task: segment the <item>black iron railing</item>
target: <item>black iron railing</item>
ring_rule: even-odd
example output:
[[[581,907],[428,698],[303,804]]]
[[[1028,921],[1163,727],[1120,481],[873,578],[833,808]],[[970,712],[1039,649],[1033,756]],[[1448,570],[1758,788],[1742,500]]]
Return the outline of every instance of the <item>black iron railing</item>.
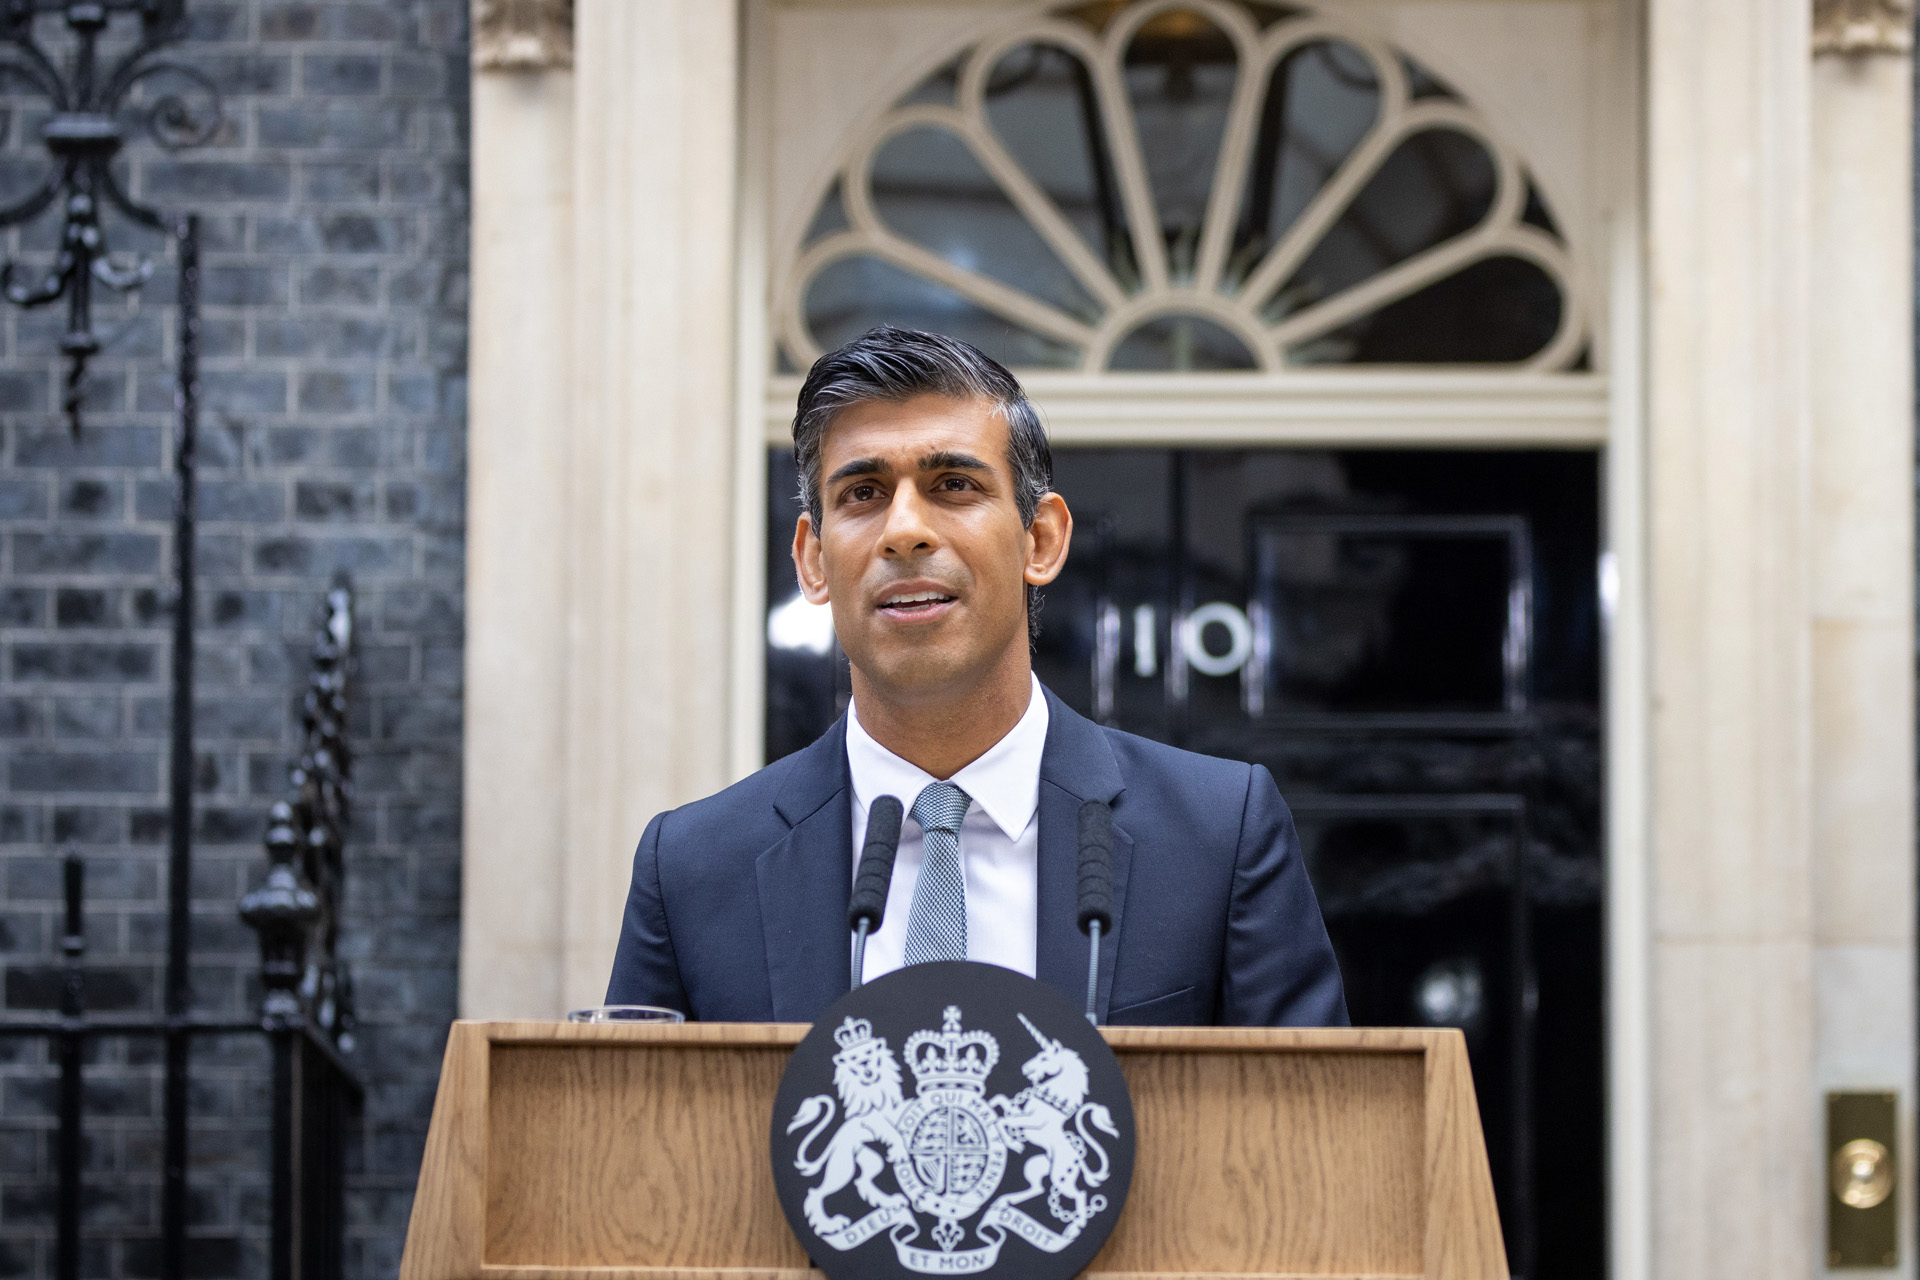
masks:
[[[292,799],[273,805],[266,838],[269,866],[265,882],[243,898],[238,912],[260,938],[262,987],[261,1029],[272,1043],[271,1274],[274,1279],[328,1280],[341,1274],[346,1117],[362,1090],[345,1056],[353,1050],[353,1012],[350,976],[337,951],[350,761],[346,739],[347,691],[353,632],[352,594],[343,580],[330,591],[319,620],[304,708],[305,746],[291,774]]]
[[[63,411],[72,432],[80,435],[87,365],[104,347],[94,327],[94,289],[137,290],[152,276],[152,262],[112,258],[102,217],[110,212],[169,239],[178,266],[177,356],[166,973],[161,1012],[144,1017],[87,1012],[84,863],[70,854],[64,862],[63,980],[57,1014],[0,1017],[0,1036],[45,1039],[58,1066],[54,1275],[76,1280],[80,1271],[85,1049],[93,1038],[158,1038],[163,1050],[160,1276],[182,1280],[187,1270],[190,1047],[200,1037],[265,1036],[272,1060],[270,1273],[274,1280],[330,1280],[341,1273],[344,1126],[362,1091],[348,1063],[353,1025],[350,983],[336,950],[349,770],[345,723],[353,634],[353,600],[346,582],[336,582],[321,609],[305,706],[305,745],[292,774],[290,799],[272,809],[267,833],[268,875],[239,907],[261,940],[263,1001],[257,1019],[209,1020],[192,1012],[190,906],[193,819],[196,493],[200,276],[198,219],[164,214],[133,199],[113,172],[130,124],[141,124],[156,145],[172,150],[209,141],[221,117],[218,88],[203,72],[161,56],[185,34],[186,0],[0,0],[0,79],[45,98],[46,171],[27,194],[0,207],[0,228],[22,225],[57,206],[61,224],[46,269],[29,272],[9,257],[0,263],[0,297],[32,309],[65,302]],[[62,29],[72,46],[63,57],[50,52],[42,39]],[[130,40],[107,41],[119,19],[133,23]]]
[[[330,591],[320,613],[306,700],[304,749],[291,772],[291,798],[272,807],[266,839],[269,867],[263,884],[240,901],[239,913],[260,937],[263,998],[255,1020],[205,1019],[172,1005],[157,1018],[86,1013],[84,862],[71,853],[64,860],[63,978],[59,1012],[52,1017],[12,1014],[0,1020],[0,1036],[49,1040],[58,1069],[54,1273],[57,1280],[78,1280],[81,1242],[84,1052],[89,1038],[154,1037],[165,1045],[168,1103],[163,1110],[162,1276],[174,1280],[184,1274],[190,1137],[186,1105],[188,1047],[197,1037],[263,1036],[272,1060],[270,1276],[275,1280],[331,1280],[342,1272],[344,1149],[348,1123],[363,1090],[348,1060],[353,1048],[351,983],[335,947],[342,882],[342,843],[348,804],[349,758],[344,733],[353,626],[352,594],[343,581]],[[170,916],[170,943],[180,942],[185,927]],[[184,947],[169,946],[169,956],[187,954]]]

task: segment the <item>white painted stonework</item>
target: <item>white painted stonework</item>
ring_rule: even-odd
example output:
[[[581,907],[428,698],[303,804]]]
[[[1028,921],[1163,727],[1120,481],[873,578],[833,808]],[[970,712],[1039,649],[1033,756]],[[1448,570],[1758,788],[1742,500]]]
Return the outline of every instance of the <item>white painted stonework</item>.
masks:
[[[600,1000],[611,965],[633,848],[652,814],[715,790],[726,782],[732,509],[733,236],[738,38],[732,6],[697,0],[582,0],[576,6],[574,71],[485,69],[476,72],[474,298],[462,1014],[547,1017]]]
[[[473,316],[469,362],[467,599],[461,1004],[464,1013],[549,1011],[561,1006],[562,871],[567,821],[564,773],[567,656],[570,363],[573,75],[552,69],[476,74],[473,95]]]
[[[1812,832],[1815,869],[1815,1084],[1820,1089],[1899,1089],[1905,1135],[1901,1236],[1907,1270],[1914,1259],[1913,1141],[1915,1038],[1914,474],[1912,184],[1904,158],[1912,154],[1912,74],[1910,50],[1911,6],[1877,5],[1887,38],[1873,48],[1856,21],[1852,53],[1838,47],[1814,60],[1811,88],[1811,392],[1813,436],[1811,574],[1813,731]],[[1851,9],[1864,22],[1869,5]]]
[[[1652,1274],[1749,1280],[1804,1275],[1815,1266],[1823,1213],[1814,1055],[1811,644],[1809,571],[1808,85],[1811,63],[1805,5],[1794,0],[1658,0],[1649,7],[1648,376],[1647,478],[1651,603],[1651,796]]]

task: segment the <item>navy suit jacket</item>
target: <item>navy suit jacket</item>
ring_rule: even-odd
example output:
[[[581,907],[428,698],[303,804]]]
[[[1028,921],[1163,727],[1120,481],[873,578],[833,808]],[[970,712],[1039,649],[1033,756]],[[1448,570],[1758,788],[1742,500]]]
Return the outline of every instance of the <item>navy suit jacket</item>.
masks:
[[[1048,692],[1050,720],[1040,773],[1037,887],[1037,978],[1083,1005],[1088,943],[1076,928],[1077,812],[1087,798],[1113,805],[1113,930],[1103,937],[1097,1007],[1102,1024],[1347,1025],[1342,981],[1304,865],[1290,814],[1266,768],[1193,754],[1093,724]],[[675,1007],[697,1020],[810,1022],[849,988],[850,950],[846,913],[852,878],[851,789],[843,718],[818,741],[710,798],[653,818],[640,841],[607,1001]]]

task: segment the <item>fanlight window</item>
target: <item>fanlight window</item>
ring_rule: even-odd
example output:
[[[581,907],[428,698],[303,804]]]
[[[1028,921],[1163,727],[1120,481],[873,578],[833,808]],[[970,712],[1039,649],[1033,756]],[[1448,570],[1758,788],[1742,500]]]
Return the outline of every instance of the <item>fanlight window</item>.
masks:
[[[1569,249],[1516,153],[1446,84],[1400,52],[1309,12],[1246,0],[1153,0],[1069,5],[968,47],[865,129],[819,201],[776,303],[783,358],[793,368],[882,321],[933,329],[967,338],[1010,366],[1088,371],[1279,370],[1298,366],[1460,363],[1565,370],[1582,360],[1585,337]]]

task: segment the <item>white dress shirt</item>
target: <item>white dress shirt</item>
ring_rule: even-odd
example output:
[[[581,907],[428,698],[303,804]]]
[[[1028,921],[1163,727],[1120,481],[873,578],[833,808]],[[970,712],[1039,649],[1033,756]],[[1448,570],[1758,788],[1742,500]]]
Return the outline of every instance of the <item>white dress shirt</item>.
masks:
[[[1030,702],[1021,719],[1000,741],[949,779],[972,799],[960,833],[960,854],[966,891],[969,959],[999,965],[1033,977],[1036,971],[1038,783],[1049,719],[1046,699],[1036,678],[1032,678]],[[924,854],[922,831],[910,815],[919,791],[937,779],[878,744],[861,726],[856,709],[849,707],[846,741],[853,791],[852,850],[856,877],[871,803],[881,795],[897,796],[906,812],[882,927],[868,939],[862,981],[868,981],[902,967],[909,913]]]

